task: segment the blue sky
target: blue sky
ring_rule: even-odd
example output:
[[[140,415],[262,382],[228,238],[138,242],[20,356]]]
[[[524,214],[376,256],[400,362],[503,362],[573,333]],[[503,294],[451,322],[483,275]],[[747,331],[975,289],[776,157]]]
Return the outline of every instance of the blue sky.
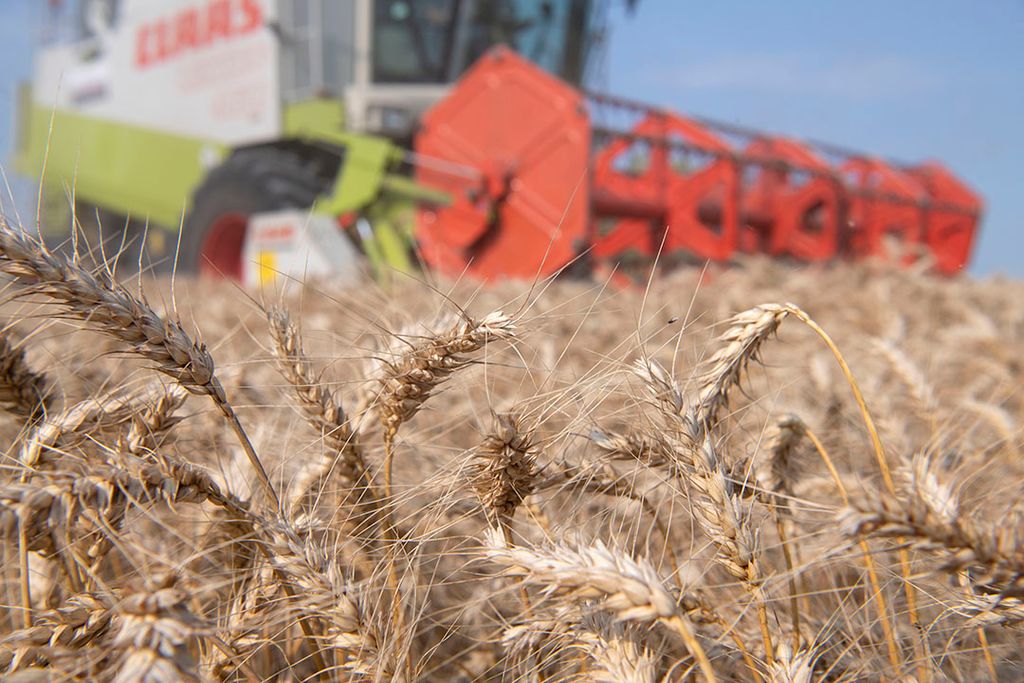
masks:
[[[28,78],[31,72],[31,51],[33,40],[29,19],[34,5],[42,5],[41,0],[0,0],[0,64],[4,65],[0,73],[0,167],[7,176],[13,193],[18,200],[18,208],[22,213],[22,217],[27,223],[31,214],[27,214],[33,184],[28,180],[14,177],[10,164],[14,123],[15,96],[18,81]],[[6,212],[11,210],[11,204],[7,190],[0,178],[0,207]]]
[[[1021,0],[954,1],[930,0],[862,0],[858,2],[791,0],[786,2],[641,0],[633,17],[614,10],[604,87],[613,93],[727,121],[830,142],[912,162],[933,158],[942,161],[986,198],[986,213],[972,269],[977,274],[1001,272],[1024,277],[1024,6]],[[29,73],[32,35],[27,17],[43,0],[0,0],[0,158],[8,160],[15,80]]]

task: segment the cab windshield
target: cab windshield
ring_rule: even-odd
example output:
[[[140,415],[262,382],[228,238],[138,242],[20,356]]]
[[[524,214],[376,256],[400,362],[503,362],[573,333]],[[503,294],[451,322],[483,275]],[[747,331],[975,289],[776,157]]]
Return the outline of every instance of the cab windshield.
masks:
[[[590,0],[387,0],[374,0],[373,81],[379,83],[447,83],[455,80],[486,51],[495,45],[504,44],[550,72],[577,84],[582,75],[588,25],[590,21]]]

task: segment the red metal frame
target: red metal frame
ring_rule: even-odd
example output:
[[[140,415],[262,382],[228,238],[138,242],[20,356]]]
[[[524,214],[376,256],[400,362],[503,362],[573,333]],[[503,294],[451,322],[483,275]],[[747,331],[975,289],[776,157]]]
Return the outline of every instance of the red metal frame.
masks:
[[[772,255],[783,255],[809,262],[827,261],[835,258],[839,251],[842,214],[841,187],[831,175],[831,168],[806,145],[789,139],[764,137],[756,139],[746,147],[745,153],[748,157],[761,160],[754,182],[743,190],[745,224],[767,232],[765,250]]]
[[[590,128],[582,94],[504,47],[489,52],[463,76],[451,94],[426,113],[416,140],[416,152],[479,169],[482,179],[474,183],[427,168],[417,167],[417,179],[450,192],[454,200],[451,206],[419,213],[416,232],[423,258],[432,267],[454,277],[465,273],[484,280],[506,277],[527,278],[554,274],[576,256],[587,231],[590,201],[588,175]]]
[[[863,157],[852,157],[840,165],[839,172],[851,189],[848,219],[851,231],[850,252],[856,258],[871,257],[884,260],[897,256],[904,265],[915,262],[919,254],[917,247],[923,242],[925,214],[923,208],[926,198],[925,190],[911,177],[884,161]],[[895,239],[899,246],[897,254],[890,254],[886,239]]]
[[[963,269],[969,261],[982,207],[982,203],[979,197],[950,173],[946,168],[936,162],[930,162],[908,170],[907,173],[924,187],[931,200],[931,205],[926,209],[925,228],[925,241],[936,261],[935,269],[944,274],[951,275]]]
[[[448,191],[454,199],[450,207],[420,210],[416,234],[427,264],[449,275],[467,274],[481,278],[550,276],[581,255],[613,266],[629,251],[651,260],[660,249],[702,260],[728,260],[739,252],[762,252],[815,263],[838,258],[885,258],[888,236],[902,243],[900,263],[910,263],[927,250],[939,273],[954,274],[967,264],[982,207],[980,199],[938,163],[908,169],[858,154],[688,117],[611,96],[582,92],[548,74],[513,52],[500,48],[489,53],[468,72],[449,95],[426,114],[415,144],[418,154],[477,169],[476,177],[457,176],[423,166],[416,169],[420,181]],[[617,128],[595,124],[606,110],[625,114],[634,125]],[[638,143],[646,147],[646,163],[639,169],[625,168],[622,162]],[[701,159],[700,167],[679,165],[676,151]]]

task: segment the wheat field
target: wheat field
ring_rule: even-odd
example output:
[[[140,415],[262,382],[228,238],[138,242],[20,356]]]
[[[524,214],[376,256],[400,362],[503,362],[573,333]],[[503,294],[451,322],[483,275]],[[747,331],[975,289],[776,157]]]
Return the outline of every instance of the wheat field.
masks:
[[[1001,279],[945,279],[869,264],[800,269],[762,259],[658,275],[648,287],[618,288],[603,280],[499,284],[492,287],[409,278],[390,287],[341,290],[321,281],[255,293],[224,284],[117,277],[91,259],[60,256],[7,225],[0,229],[3,329],[0,339],[0,423],[5,447],[0,502],[3,557],[0,668],[11,681],[759,681],[1008,681],[1024,679],[1024,528],[1022,439],[1024,359],[1024,283]]]

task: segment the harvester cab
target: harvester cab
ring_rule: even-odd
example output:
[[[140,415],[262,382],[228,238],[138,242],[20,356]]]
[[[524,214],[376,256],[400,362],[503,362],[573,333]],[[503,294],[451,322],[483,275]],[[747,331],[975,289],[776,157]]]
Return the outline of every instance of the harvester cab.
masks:
[[[556,2],[549,0],[431,0],[412,2],[405,0],[386,0],[366,3],[372,14],[371,28],[364,32],[356,31],[353,40],[358,53],[360,40],[369,42],[370,62],[344,90],[353,129],[386,135],[408,143],[422,113],[445,95],[456,80],[487,51],[498,44],[508,46],[548,72],[570,83],[581,85],[596,24],[591,0]]]

